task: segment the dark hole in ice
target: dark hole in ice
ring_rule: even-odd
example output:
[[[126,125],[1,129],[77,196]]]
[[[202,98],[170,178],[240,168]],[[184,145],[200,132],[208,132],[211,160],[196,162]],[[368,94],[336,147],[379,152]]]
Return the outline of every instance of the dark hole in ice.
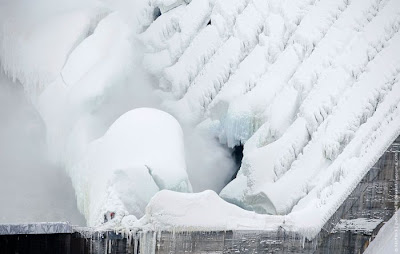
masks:
[[[157,7],[156,7],[153,12],[153,19],[155,20],[159,17],[160,17],[162,13],[161,14],[161,10]]]
[[[210,19],[207,24],[207,25],[211,25],[211,19]]]
[[[236,168],[235,172],[232,177],[231,181],[236,178],[238,172],[241,166],[242,161],[243,157],[243,145],[238,145],[240,146],[235,146],[232,151],[232,154],[231,154],[236,166]]]

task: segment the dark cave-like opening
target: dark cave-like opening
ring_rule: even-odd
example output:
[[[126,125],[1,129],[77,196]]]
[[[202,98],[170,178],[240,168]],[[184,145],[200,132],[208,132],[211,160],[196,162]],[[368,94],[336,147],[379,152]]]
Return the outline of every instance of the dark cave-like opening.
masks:
[[[161,14],[161,10],[157,7],[156,7],[153,12],[153,20],[155,20],[159,17],[160,17],[162,13]]]
[[[236,178],[237,175],[242,163],[243,155],[243,150],[244,148],[242,144],[241,145],[235,146],[232,150],[232,151],[231,155],[234,161],[235,165],[235,171],[230,181],[231,181]]]

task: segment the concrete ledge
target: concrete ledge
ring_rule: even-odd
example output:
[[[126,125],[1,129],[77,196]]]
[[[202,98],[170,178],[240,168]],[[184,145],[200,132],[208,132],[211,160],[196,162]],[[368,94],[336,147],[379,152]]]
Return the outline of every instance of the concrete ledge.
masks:
[[[40,223],[22,224],[0,224],[0,235],[18,235],[37,234],[35,235],[44,234],[54,234],[73,233],[74,231],[72,226],[67,222],[48,222],[44,223]]]

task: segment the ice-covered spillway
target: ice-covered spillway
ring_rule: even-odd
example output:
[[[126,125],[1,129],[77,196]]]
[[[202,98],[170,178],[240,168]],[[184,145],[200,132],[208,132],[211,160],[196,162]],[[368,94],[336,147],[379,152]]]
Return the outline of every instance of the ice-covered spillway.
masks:
[[[183,134],[179,123],[170,115],[159,110],[147,108],[139,108],[126,113],[116,120],[103,137],[91,143],[82,159],[68,170],[77,194],[79,208],[85,216],[90,226],[99,225],[104,222],[104,215],[114,213],[117,219],[129,214],[134,215],[139,218],[144,214],[144,210],[151,197],[159,190],[166,189],[182,192],[188,192],[192,191],[187,175],[184,155]]]

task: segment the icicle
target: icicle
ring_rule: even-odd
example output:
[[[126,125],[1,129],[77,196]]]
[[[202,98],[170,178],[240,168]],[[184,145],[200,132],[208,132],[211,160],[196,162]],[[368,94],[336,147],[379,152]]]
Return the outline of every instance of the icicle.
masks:
[[[161,246],[160,247],[161,239],[161,235],[162,231],[159,229],[157,235],[157,243],[156,241],[157,245],[157,250],[159,250]]]
[[[138,254],[138,246],[139,248],[138,244],[139,242],[137,238],[135,236],[134,243],[134,254]]]
[[[153,237],[152,242],[150,248],[151,246],[151,253],[154,254],[155,254],[157,241],[157,231],[153,231],[155,232],[152,232]]]
[[[105,249],[104,247],[105,252],[103,253],[107,254],[108,252],[108,242],[106,239],[105,244]]]

